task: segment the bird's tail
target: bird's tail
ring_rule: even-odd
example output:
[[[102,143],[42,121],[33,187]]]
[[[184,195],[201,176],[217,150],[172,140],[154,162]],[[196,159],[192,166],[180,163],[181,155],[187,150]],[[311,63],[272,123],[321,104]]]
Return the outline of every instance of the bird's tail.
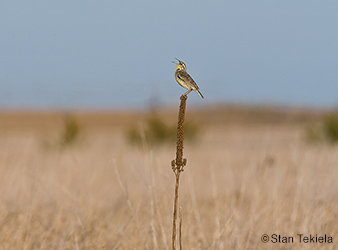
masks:
[[[196,91],[201,97],[202,98],[204,99],[204,97],[201,92],[197,89]]]

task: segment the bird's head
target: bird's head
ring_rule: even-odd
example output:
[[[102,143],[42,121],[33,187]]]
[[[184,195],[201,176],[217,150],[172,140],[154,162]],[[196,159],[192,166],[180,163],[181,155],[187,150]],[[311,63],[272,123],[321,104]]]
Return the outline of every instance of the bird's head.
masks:
[[[175,70],[185,70],[186,72],[186,67],[185,63],[176,58],[175,58],[178,62],[177,64],[174,60],[173,63],[175,63],[177,65],[177,69]]]

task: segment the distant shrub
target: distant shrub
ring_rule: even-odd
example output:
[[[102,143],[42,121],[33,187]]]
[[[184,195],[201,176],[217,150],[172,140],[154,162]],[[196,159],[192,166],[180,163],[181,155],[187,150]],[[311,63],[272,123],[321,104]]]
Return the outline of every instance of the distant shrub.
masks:
[[[53,136],[47,136],[42,139],[42,146],[43,146],[47,149],[52,149],[65,148],[70,146],[78,142],[81,135],[82,130],[81,127],[76,119],[70,115],[65,115],[63,118],[62,129],[61,129]]]
[[[176,128],[177,130],[176,125],[169,126],[164,123],[158,116],[153,115],[147,119],[145,128],[141,129],[138,127],[134,126],[129,129],[126,134],[128,141],[133,144],[141,144],[144,139],[149,145],[156,145],[170,143],[175,143],[177,134]],[[184,128],[185,134],[184,134],[186,141],[194,141],[196,138],[198,133],[198,129],[196,125],[189,123],[185,123]]]
[[[72,144],[78,140],[80,132],[80,126],[78,123],[75,119],[75,118],[68,116],[66,116],[64,120],[63,129],[60,136],[60,146],[68,146]]]
[[[331,115],[329,116],[328,116],[324,119],[323,130],[325,138],[331,143],[337,143],[338,141],[338,115]]]
[[[306,132],[306,139],[310,142],[327,142],[333,144],[338,143],[338,116],[337,114],[333,114],[325,117],[320,125],[307,127]]]

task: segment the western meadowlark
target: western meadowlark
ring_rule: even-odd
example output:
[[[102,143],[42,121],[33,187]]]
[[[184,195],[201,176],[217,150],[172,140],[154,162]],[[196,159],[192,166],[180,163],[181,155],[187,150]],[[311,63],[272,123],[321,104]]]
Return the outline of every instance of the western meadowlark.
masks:
[[[198,86],[193,79],[187,72],[185,63],[176,58],[175,59],[180,63],[177,63],[173,61],[177,66],[177,68],[175,72],[175,78],[179,85],[187,89],[188,91],[183,95],[187,95],[193,90],[196,92],[204,99],[204,98],[200,91]]]

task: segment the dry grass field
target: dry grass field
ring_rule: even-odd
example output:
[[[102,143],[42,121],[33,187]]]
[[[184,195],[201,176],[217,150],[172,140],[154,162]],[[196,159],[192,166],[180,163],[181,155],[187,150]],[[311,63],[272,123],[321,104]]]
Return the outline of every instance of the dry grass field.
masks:
[[[175,145],[149,146],[145,140],[141,147],[130,146],[126,140],[125,131],[130,125],[141,125],[146,114],[126,113],[94,113],[78,112],[73,114],[82,128],[79,142],[68,147],[47,146],[46,141],[56,140],[62,127],[62,114],[55,112],[46,113],[2,112],[0,116],[0,249],[28,249],[171,249],[172,216],[175,179],[170,163],[175,157]],[[304,139],[304,128],[308,122],[316,122],[317,116],[293,111],[282,112],[267,110],[224,109],[192,110],[188,103],[187,119],[201,125],[200,134],[197,143],[185,144],[184,155],[188,162],[181,176],[180,195],[183,216],[182,241],[184,249],[225,249],[229,250],[260,249],[338,249],[338,147],[324,144],[309,145]],[[176,111],[165,110],[160,114],[166,122],[176,123]],[[333,243],[320,242],[325,235],[332,238]],[[267,243],[260,241],[264,233],[270,237]],[[310,235],[317,238],[317,242],[305,242]],[[279,236],[288,243],[275,243]],[[301,243],[298,234],[303,234]]]

